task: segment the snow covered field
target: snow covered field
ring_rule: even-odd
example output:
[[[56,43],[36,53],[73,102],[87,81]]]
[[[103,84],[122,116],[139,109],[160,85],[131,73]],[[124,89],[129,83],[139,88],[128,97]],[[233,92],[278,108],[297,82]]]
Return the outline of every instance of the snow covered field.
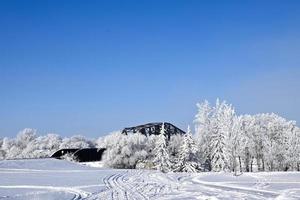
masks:
[[[300,173],[295,172],[259,173],[245,173],[241,176],[235,177],[228,173],[201,173],[197,174],[175,173],[163,174],[157,171],[141,170],[120,170],[114,169],[94,168],[60,160],[48,159],[38,159],[34,160],[0,161],[0,199],[97,199],[160,199],[266,199],[300,199]]]

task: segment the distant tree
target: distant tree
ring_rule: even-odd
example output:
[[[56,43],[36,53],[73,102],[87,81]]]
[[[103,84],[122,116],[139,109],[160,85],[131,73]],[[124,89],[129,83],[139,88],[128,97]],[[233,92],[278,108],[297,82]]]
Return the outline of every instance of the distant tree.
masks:
[[[26,128],[24,129],[18,133],[17,138],[16,136],[16,141],[19,145],[21,148],[25,148],[27,144],[35,139],[36,139],[37,136],[36,131],[35,129]]]
[[[93,143],[91,141],[80,135],[76,135],[74,136],[73,136],[69,138],[65,138],[63,139],[61,145],[60,143],[60,148],[88,148],[93,147]]]
[[[39,158],[50,157],[55,151],[59,150],[59,148],[62,142],[62,140],[60,136],[56,134],[48,134],[46,135],[37,137],[35,140],[31,141],[23,151],[24,157],[31,158]]]
[[[14,150],[10,150],[12,151],[11,153],[15,152],[19,152],[19,155],[13,157],[21,158],[25,158],[29,155],[24,154],[24,150],[28,147],[29,144],[37,138],[36,130],[34,129],[26,128],[19,132],[16,138],[14,144],[15,146]]]

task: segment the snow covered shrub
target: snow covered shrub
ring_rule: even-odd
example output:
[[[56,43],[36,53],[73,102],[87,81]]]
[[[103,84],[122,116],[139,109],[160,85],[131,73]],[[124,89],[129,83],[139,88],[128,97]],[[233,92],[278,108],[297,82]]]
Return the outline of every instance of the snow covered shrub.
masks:
[[[65,154],[60,158],[71,162],[76,162],[78,159],[77,160],[76,156],[73,156],[75,155],[71,153],[67,153]]]
[[[136,169],[155,169],[155,168],[152,161],[150,160],[140,160],[142,161],[138,161],[136,165]]]

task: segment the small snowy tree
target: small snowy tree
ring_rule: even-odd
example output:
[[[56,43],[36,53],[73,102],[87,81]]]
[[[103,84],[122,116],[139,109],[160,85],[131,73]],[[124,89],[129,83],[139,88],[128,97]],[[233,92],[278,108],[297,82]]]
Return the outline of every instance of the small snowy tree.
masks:
[[[160,133],[157,138],[155,145],[154,153],[155,155],[153,162],[156,169],[161,171],[165,173],[166,172],[170,171],[171,165],[168,150],[166,140],[166,138],[164,124],[163,122]]]
[[[193,173],[198,172],[198,171],[200,168],[199,162],[197,158],[197,153],[198,151],[197,146],[194,141],[192,137],[192,135],[189,125],[187,131],[186,136],[185,134],[181,147],[180,145],[179,153],[175,170],[173,171],[182,172],[188,172]]]

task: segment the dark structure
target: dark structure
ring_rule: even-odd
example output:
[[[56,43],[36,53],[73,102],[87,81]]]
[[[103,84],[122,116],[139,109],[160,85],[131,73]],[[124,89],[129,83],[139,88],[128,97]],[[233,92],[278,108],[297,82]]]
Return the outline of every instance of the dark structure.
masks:
[[[83,149],[61,149],[54,153],[51,157],[54,158],[58,159],[62,159],[62,156],[69,154],[75,158],[78,162],[86,162],[97,161],[101,161],[103,153],[106,150],[103,148],[99,149],[95,148],[85,148]]]
[[[103,153],[106,150],[103,148],[100,149],[96,148],[83,148],[85,149],[80,149],[73,154],[73,155],[79,163],[80,162],[86,162],[97,161],[101,161]]]
[[[155,135],[159,135],[163,122],[159,122],[157,123],[150,123],[133,127],[130,127],[123,129],[122,133],[125,134],[131,133],[135,133],[139,132],[142,134],[146,135],[146,136],[154,134]],[[171,135],[179,134],[181,135],[185,134],[185,132],[177,127],[173,125],[170,123],[164,122],[164,126],[166,135],[167,135],[168,139],[170,139]]]
[[[54,158],[61,159],[61,157],[67,154],[71,154],[71,155],[75,153],[75,152],[79,150],[80,149],[61,149],[57,151],[50,157]]]

